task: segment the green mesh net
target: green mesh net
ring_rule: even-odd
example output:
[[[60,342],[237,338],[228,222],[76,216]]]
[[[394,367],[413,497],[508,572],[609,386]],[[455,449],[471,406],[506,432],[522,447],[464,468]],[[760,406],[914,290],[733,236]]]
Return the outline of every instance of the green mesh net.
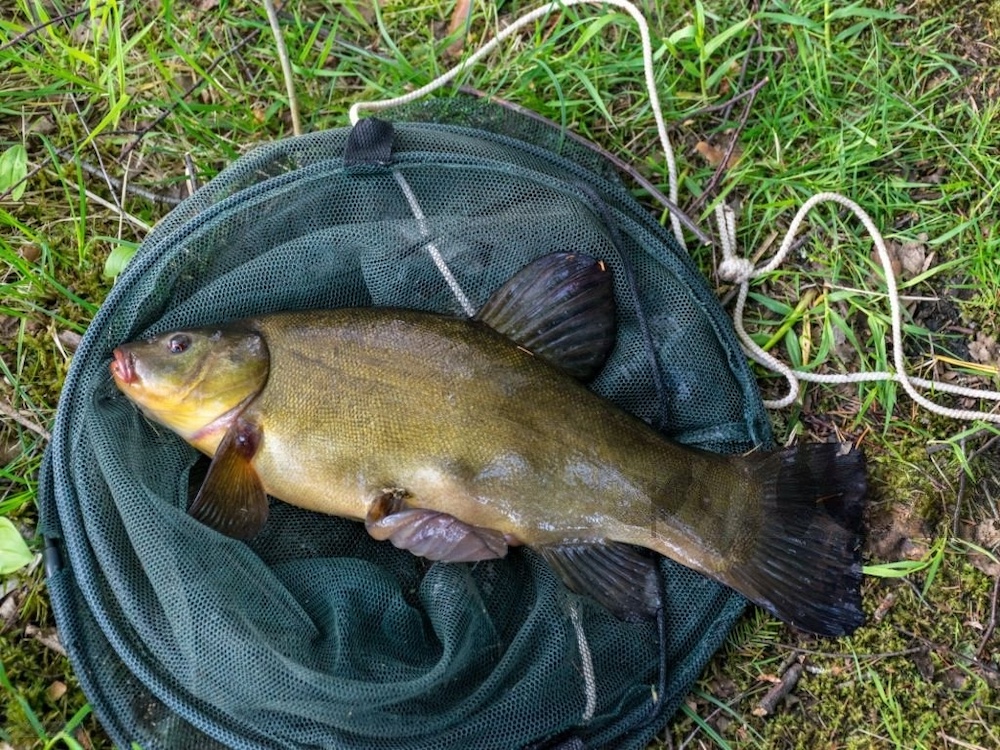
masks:
[[[726,453],[771,443],[768,423],[753,381],[724,313],[689,258],[594,154],[561,140],[559,133],[492,106],[440,105],[397,115],[390,142],[367,143],[344,128],[264,145],[236,162],[160,222],[116,284],[74,356],[42,474],[40,499],[47,542],[48,582],[62,640],[101,722],[118,745],[148,748],[469,748],[644,747],[667,721],[743,607],[739,595],[669,561],[661,561],[664,610],[656,622],[623,623],[593,602],[568,592],[539,557],[522,548],[495,562],[435,565],[369,537],[362,524],[273,503],[266,530],[248,543],[226,538],[185,516],[206,464],[183,440],[147,421],[116,390],[107,370],[114,346],[139,336],[286,309],[392,305],[464,315],[460,302],[431,257],[432,244],[474,308],[529,261],[555,251],[581,252],[604,260],[615,272],[619,344],[591,388],[680,441]]]

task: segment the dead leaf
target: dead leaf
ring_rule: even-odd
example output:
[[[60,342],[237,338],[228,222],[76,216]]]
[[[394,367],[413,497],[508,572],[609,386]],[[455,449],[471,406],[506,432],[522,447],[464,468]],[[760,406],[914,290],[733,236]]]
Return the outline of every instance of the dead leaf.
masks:
[[[448,37],[466,29],[471,18],[472,6],[471,0],[458,0],[451,16],[446,35]],[[460,56],[464,48],[466,34],[462,33],[445,51],[445,56],[451,58]]]
[[[78,333],[68,330],[60,330],[57,334],[58,340],[62,347],[67,353],[72,354],[76,351],[79,345],[82,340],[82,336]]]
[[[966,521],[961,524],[960,536],[996,556],[1000,549],[1000,519],[994,518],[989,518],[975,523]],[[975,567],[990,576],[1000,576],[1000,566],[992,557],[973,551],[968,554],[968,561]]]
[[[77,742],[86,750],[93,750],[93,744],[87,731],[82,727],[78,727],[75,734]]]
[[[886,243],[886,249],[889,260],[892,273],[895,278],[900,278],[902,273],[902,263],[899,254],[899,245],[891,240]],[[881,270],[881,260],[877,250],[873,248],[871,254],[872,260]]]
[[[928,256],[926,243],[928,238],[927,233],[921,233],[914,239],[901,242],[887,241],[886,246],[893,272],[896,277],[904,280],[912,278],[926,271],[933,260],[933,254]],[[877,255],[873,254],[873,259],[878,262]]]
[[[0,632],[2,632],[12,625],[18,619],[21,598],[19,590],[15,590],[0,601]]]
[[[703,157],[710,166],[717,168],[724,160],[728,147],[728,143],[718,146],[705,141],[699,141],[695,146],[695,150]],[[737,163],[742,154],[742,151],[738,143],[726,164],[725,169],[732,169]]]
[[[996,363],[998,359],[998,351],[996,338],[979,331],[973,341],[969,343],[968,349],[970,357],[973,361],[983,363]]]
[[[877,607],[873,614],[873,622],[881,622],[885,617],[895,602],[896,596],[895,592],[889,592],[882,600]]]
[[[880,510],[873,509],[869,524],[866,546],[871,555],[881,560],[921,559],[928,549],[925,540],[931,536],[931,530],[927,520],[921,517],[910,504],[899,503]]]
[[[64,656],[68,655],[67,654],[59,639],[58,634],[55,628],[42,629],[32,625],[28,625],[25,629],[25,635],[36,639],[44,646]]]

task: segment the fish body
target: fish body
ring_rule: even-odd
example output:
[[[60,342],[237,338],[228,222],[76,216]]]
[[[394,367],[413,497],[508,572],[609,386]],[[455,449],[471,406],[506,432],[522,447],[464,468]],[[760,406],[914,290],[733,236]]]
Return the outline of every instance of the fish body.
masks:
[[[790,622],[816,632],[847,633],[860,623],[858,529],[865,477],[859,452],[836,444],[791,451],[728,457],[679,445],[586,388],[577,377],[597,368],[609,349],[609,274],[581,256],[562,256],[521,272],[498,292],[476,320],[386,307],[278,313],[204,329],[176,332],[119,347],[111,368],[119,387],[153,419],[169,427],[214,460],[191,513],[232,536],[253,536],[266,519],[267,494],[301,507],[365,522],[371,535],[434,560],[469,561],[504,556],[509,546],[526,545],[540,552],[573,590],[590,594],[625,618],[648,613],[659,605],[652,562],[634,547],[655,551],[733,587]],[[563,301],[547,308],[530,305],[554,294]]]

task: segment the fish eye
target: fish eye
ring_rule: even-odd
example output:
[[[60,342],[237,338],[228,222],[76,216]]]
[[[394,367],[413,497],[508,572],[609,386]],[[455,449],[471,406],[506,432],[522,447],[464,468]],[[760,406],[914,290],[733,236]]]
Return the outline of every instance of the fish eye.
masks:
[[[167,343],[167,347],[170,353],[175,354],[183,353],[185,351],[190,347],[191,339],[187,334],[176,334],[169,339]]]

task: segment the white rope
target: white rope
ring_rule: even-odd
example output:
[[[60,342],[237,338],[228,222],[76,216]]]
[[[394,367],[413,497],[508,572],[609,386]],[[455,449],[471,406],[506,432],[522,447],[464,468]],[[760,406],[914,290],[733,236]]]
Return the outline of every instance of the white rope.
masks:
[[[585,706],[581,719],[581,723],[585,724],[590,722],[595,714],[597,700],[596,679],[592,656],[580,615],[577,601],[572,601],[569,606],[570,618],[575,631],[581,660],[581,668],[584,679],[585,697]]]
[[[1000,401],[1000,392],[968,388],[910,376],[906,372],[902,343],[901,305],[890,258],[881,234],[870,217],[858,204],[837,193],[820,193],[809,199],[799,210],[792,222],[779,249],[771,261],[757,269],[749,261],[736,255],[735,217],[731,209],[722,202],[716,208],[716,218],[719,228],[723,258],[717,270],[721,278],[739,284],[737,300],[733,315],[734,327],[747,355],[762,365],[785,377],[789,385],[789,393],[781,399],[764,402],[766,407],[773,409],[783,408],[796,400],[799,390],[799,381],[835,384],[880,381],[896,381],[914,401],[930,411],[943,416],[966,421],[979,420],[1000,423],[1000,414],[994,411],[987,412],[944,407],[929,400],[917,391],[918,387],[965,397]],[[892,356],[895,372],[880,371],[825,375],[794,370],[765,351],[755,343],[743,327],[743,318],[750,282],[776,270],[789,252],[799,228],[810,210],[821,202],[834,202],[850,210],[862,223],[874,242],[884,274],[890,310]]]
[[[613,6],[627,13],[637,24],[641,40],[647,93],[656,123],[660,140],[666,159],[669,188],[668,197],[672,203],[678,204],[679,190],[676,165],[656,89],[653,65],[653,54],[648,25],[642,13],[629,0],[564,0],[546,4],[522,16],[467,58],[429,83],[407,94],[390,99],[355,103],[349,110],[349,118],[352,125],[357,123],[361,110],[379,111],[415,101],[442,87],[490,53],[502,42],[530,24],[554,11],[577,5]],[[681,247],[685,247],[681,223],[671,211],[670,218],[673,232]]]
[[[430,237],[431,237],[425,216],[413,190],[402,174],[394,169],[393,174],[396,180],[405,196],[416,221],[422,237],[426,239],[425,246],[430,254],[433,261],[467,316],[472,317],[476,311],[445,262],[437,246]]]

